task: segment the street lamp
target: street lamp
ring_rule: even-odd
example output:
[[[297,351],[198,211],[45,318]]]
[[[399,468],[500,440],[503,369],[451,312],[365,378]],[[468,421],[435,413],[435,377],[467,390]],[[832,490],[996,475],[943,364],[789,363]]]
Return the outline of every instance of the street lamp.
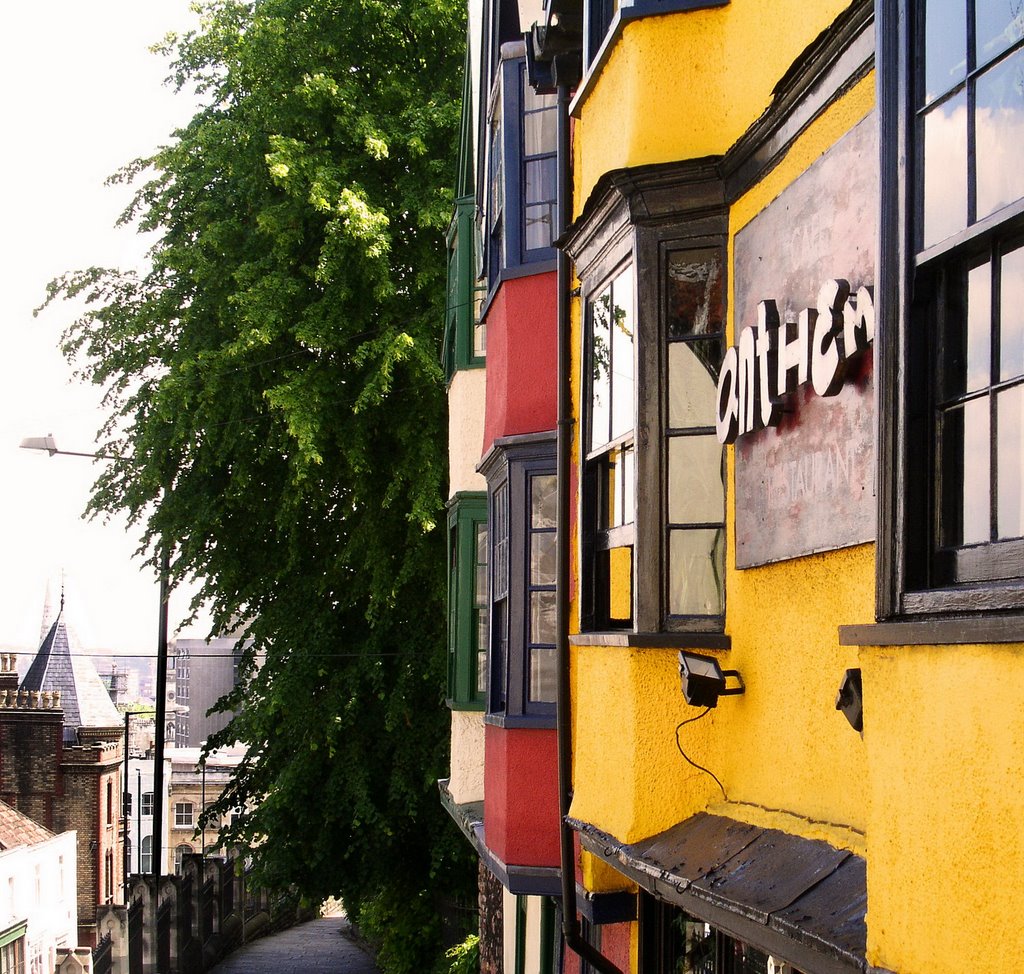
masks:
[[[154,766],[154,823],[152,845],[152,864],[155,883],[158,887],[161,871],[163,798],[163,772],[166,705],[166,675],[168,652],[167,640],[168,622],[168,605],[169,545],[162,540],[161,545],[159,583],[160,587],[157,654],[156,723]],[[58,448],[52,433],[44,437],[27,437],[21,441],[20,448],[45,452],[51,457],[58,454],[99,459],[118,459],[110,454],[71,451]]]

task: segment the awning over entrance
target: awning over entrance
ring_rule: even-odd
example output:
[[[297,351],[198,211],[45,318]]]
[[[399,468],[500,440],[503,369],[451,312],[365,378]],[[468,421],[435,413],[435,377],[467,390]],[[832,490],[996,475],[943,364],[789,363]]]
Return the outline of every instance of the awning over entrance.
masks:
[[[805,839],[777,830],[748,825],[729,818],[701,813],[655,836],[634,844],[626,844],[586,823],[572,821],[586,849],[606,861],[660,899],[678,905],[688,913],[809,973],[840,974],[865,970],[866,932],[866,872],[865,859],[821,841]]]

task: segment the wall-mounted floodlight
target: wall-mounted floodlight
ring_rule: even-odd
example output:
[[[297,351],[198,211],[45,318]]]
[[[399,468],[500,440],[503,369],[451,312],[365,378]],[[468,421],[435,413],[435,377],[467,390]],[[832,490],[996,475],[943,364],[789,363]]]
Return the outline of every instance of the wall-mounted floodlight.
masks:
[[[734,670],[723,671],[715,658],[708,656],[681,651],[679,655],[679,668],[682,692],[687,703],[692,706],[716,707],[719,697],[725,695],[739,695],[745,693],[745,687],[738,671]],[[726,688],[726,677],[734,677],[739,686]]]
[[[836,698],[836,709],[843,713],[855,731],[859,732],[863,731],[863,699],[861,669],[856,668],[846,670]]]

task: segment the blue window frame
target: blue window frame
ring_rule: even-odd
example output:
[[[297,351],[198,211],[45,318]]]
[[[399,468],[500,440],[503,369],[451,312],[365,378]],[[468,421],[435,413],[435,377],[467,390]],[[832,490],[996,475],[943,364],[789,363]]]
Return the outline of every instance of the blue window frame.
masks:
[[[554,95],[538,95],[527,82],[524,43],[515,42],[502,45],[500,63],[495,75],[484,143],[486,147],[485,176],[478,200],[483,216],[483,233],[488,292],[492,293],[503,279],[548,269],[540,265],[549,264],[553,268],[556,254],[553,239],[556,197],[556,100]]]

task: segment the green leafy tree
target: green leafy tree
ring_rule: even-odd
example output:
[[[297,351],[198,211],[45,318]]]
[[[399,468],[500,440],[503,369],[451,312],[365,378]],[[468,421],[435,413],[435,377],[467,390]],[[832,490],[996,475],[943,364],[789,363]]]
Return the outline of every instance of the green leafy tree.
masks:
[[[123,221],[156,234],[148,274],[93,268],[51,283],[48,301],[68,297],[85,303],[62,345],[85,378],[104,387],[111,418],[97,438],[102,452],[119,457],[100,474],[90,505],[93,514],[123,510],[141,527],[153,564],[162,538],[173,544],[171,578],[199,577],[219,631],[241,631],[247,640],[242,684],[224,705],[241,711],[217,740],[248,742],[248,755],[213,814],[244,810],[223,838],[250,849],[262,880],[316,898],[337,893],[368,934],[379,938],[390,970],[423,970],[441,956],[435,893],[462,894],[473,882],[468,853],[438,802],[435,780],[446,764],[447,713],[443,705],[445,592],[442,508],[446,477],[443,377],[438,364],[444,281],[443,231],[451,211],[464,26],[461,0],[260,0],[205,3],[201,30],[166,40],[178,86],[196,86],[206,107],[150,158],[136,161],[115,177],[139,187]]]

